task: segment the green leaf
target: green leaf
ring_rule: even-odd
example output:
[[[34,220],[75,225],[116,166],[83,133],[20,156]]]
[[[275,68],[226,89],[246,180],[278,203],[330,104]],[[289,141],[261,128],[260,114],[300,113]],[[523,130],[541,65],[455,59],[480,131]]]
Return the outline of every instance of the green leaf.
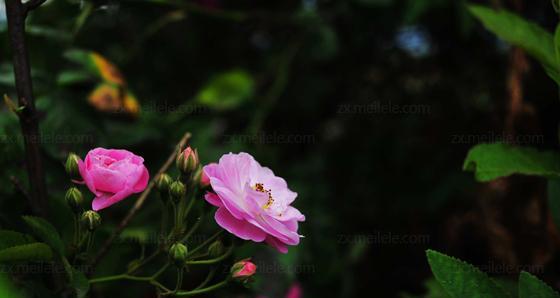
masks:
[[[497,297],[495,298],[509,297],[508,293],[483,272],[471,265],[455,258],[448,256],[432,250],[427,250],[427,255],[429,264],[436,279],[445,290],[451,297],[461,298],[466,297],[472,298],[479,297],[490,298]]]
[[[57,78],[57,83],[60,85],[66,85],[85,82],[94,80],[95,78],[90,71],[83,71],[67,70],[69,71],[64,71],[59,74]]]
[[[492,278],[492,280],[496,283],[503,289],[509,293],[509,296],[514,297],[518,297],[518,283],[516,280],[512,280],[508,278],[504,277],[500,277],[496,278]]]
[[[482,6],[476,5],[469,5],[468,7],[471,13],[481,20],[485,27],[492,32],[505,41],[514,45],[522,48],[535,58],[540,61],[550,76],[558,83],[558,74],[559,64],[556,58],[556,53],[552,34],[536,24],[526,20],[519,16],[505,10],[496,10]]]
[[[557,64],[560,64],[560,24],[558,24],[555,31],[554,38],[554,47]],[[560,71],[560,69],[557,68],[556,70],[557,72]]]
[[[32,243],[14,246],[0,250],[0,263],[5,263],[35,261],[48,261],[52,260],[53,256],[51,248],[44,243],[35,242],[37,243]]]
[[[521,271],[519,279],[519,298],[560,298],[560,295],[549,286],[548,285],[529,273],[524,271]]]
[[[59,234],[55,228],[47,221],[43,219],[38,217],[28,216],[23,216],[23,219],[37,237],[42,240],[50,246],[58,255],[63,256],[65,253],[65,248],[62,240]]]
[[[196,100],[200,103],[218,110],[227,110],[235,108],[247,101],[253,96],[254,90],[254,82],[252,77],[246,72],[242,70],[235,70],[223,73],[211,79],[201,90],[196,97]]]
[[[31,236],[17,232],[8,230],[0,230],[0,250],[11,247],[24,244],[28,244],[34,242],[35,242],[33,238]]]
[[[560,179],[549,179],[547,185],[547,195],[548,207],[550,211],[554,224],[555,222],[556,227],[560,229]]]
[[[0,273],[0,297],[17,298],[22,297],[22,296],[15,288],[11,283],[5,273]]]
[[[80,64],[88,68],[92,67],[91,66],[91,60],[90,53],[91,52],[77,49],[72,49],[65,52],[64,55],[65,58],[75,63]]]
[[[472,148],[467,155],[463,167],[464,171],[473,171],[477,180],[483,182],[514,174],[535,175],[549,177],[559,177],[560,173],[560,156],[554,152],[544,152],[528,147],[516,147],[503,144],[481,144]]]
[[[74,269],[73,272],[72,285],[76,292],[77,296],[77,298],[82,298],[86,297],[90,287],[89,282],[85,275],[80,271]]]

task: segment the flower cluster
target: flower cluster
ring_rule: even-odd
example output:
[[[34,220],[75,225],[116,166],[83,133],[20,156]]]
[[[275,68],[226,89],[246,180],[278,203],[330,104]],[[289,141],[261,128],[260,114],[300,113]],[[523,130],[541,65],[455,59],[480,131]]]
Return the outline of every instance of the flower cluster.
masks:
[[[203,202],[197,196],[202,195],[209,204],[217,207],[214,217],[217,224],[231,234],[245,240],[257,242],[265,242],[282,253],[288,253],[288,246],[298,245],[301,237],[298,233],[298,223],[304,221],[306,217],[292,205],[298,194],[289,189],[285,180],[275,175],[271,169],[261,166],[249,153],[225,154],[217,162],[202,166],[196,149],[188,147],[176,154],[176,166],[180,175],[174,178],[162,170],[148,187],[150,176],[142,157],[123,149],[96,148],[88,152],[83,160],[75,154],[70,154],[66,163],[66,171],[76,185],[69,188],[65,198],[68,205],[74,212],[76,225],[74,243],[75,254],[79,255],[86,241],[86,255],[91,246],[94,231],[101,223],[101,217],[97,212],[124,200],[132,195],[155,188],[159,193],[162,200],[162,232],[167,235],[162,241],[156,255],[163,249],[168,255],[168,264],[174,264],[178,275],[176,290],[172,291],[159,283],[152,281],[163,295],[186,295],[192,292],[180,291],[183,273],[189,264],[213,264],[227,258],[232,253],[233,243],[226,247],[220,238],[221,230],[202,244],[191,250],[189,237],[199,225],[187,224],[190,212],[196,202]],[[244,259],[232,265],[228,278],[221,283],[203,289],[214,289],[231,280],[247,284],[255,273],[257,266],[248,259]],[[83,210],[82,206],[86,200],[79,189],[79,185],[85,185],[94,196],[91,202],[91,210]],[[198,260],[193,254],[205,246],[210,260]],[[128,272],[134,272],[144,265],[142,261],[133,263]],[[112,278],[100,278],[89,281],[93,283],[109,280]],[[166,220],[170,215],[173,219],[171,223]]]

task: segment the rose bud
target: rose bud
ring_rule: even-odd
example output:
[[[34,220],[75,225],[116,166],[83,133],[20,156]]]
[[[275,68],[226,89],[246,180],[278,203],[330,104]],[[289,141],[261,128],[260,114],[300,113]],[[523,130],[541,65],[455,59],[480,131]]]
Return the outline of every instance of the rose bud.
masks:
[[[207,175],[204,170],[201,171],[200,184],[201,188],[206,188],[210,186],[210,180],[208,176]]]
[[[181,182],[180,181],[176,181],[172,183],[169,188],[169,192],[173,200],[176,202],[180,201],[185,195],[186,193],[186,189],[185,185]]]
[[[223,254],[224,248],[222,242],[219,240],[217,240],[211,244],[208,249],[208,252],[211,257],[215,258],[219,257]]]
[[[101,219],[100,215],[96,212],[91,210],[84,212],[81,217],[81,224],[90,231],[92,231],[96,229],[101,223]]]
[[[230,272],[233,279],[239,282],[245,283],[249,281],[251,277],[255,274],[257,266],[248,259],[244,259],[234,264],[231,268]]]
[[[180,243],[174,243],[169,250],[169,257],[170,259],[176,266],[180,268],[184,266],[187,258],[188,250],[186,246],[184,244]]]
[[[66,173],[70,176],[71,179],[81,179],[79,167],[79,165],[80,157],[73,153],[70,153],[67,158],[65,165],[65,169]]]
[[[70,208],[71,208],[74,213],[78,213],[81,212],[82,208],[83,200],[83,196],[79,189],[75,187],[72,187],[67,190],[65,197],[66,202]]]
[[[178,169],[184,174],[188,176],[195,172],[198,167],[199,163],[199,159],[198,154],[196,148],[194,151],[191,147],[187,147],[186,149],[177,156],[176,163]]]
[[[172,183],[172,179],[168,174],[164,173],[160,175],[159,175],[155,181],[155,186],[157,190],[161,193],[169,192],[169,188],[171,183]]]

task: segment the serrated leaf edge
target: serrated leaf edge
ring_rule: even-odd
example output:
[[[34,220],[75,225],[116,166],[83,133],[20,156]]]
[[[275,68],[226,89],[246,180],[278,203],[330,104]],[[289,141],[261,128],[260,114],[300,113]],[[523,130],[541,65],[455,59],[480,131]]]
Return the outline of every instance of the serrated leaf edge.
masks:
[[[437,281],[443,286],[444,282],[440,280],[438,276],[433,272],[432,265],[430,260],[431,258],[430,254],[435,254],[446,257],[454,261],[467,266],[471,271],[479,273],[488,278],[491,284],[492,284],[502,291],[505,297],[511,297],[511,295],[499,284],[495,282],[495,280],[475,266],[467,262],[452,256],[450,256],[434,250],[428,249],[426,252],[427,259],[433,274]],[[452,294],[447,291],[444,286],[444,289],[448,295],[453,296]]]

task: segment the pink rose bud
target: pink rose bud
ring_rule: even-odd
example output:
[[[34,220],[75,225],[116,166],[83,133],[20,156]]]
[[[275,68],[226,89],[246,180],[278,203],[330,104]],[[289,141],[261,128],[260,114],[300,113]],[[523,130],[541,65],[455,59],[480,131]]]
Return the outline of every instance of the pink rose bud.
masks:
[[[179,170],[184,174],[189,176],[196,171],[197,167],[198,169],[199,161],[198,154],[196,148],[194,151],[191,147],[187,147],[185,150],[178,155],[176,160],[176,164]]]
[[[206,175],[205,171],[202,170],[201,173],[200,181],[200,185],[202,188],[206,188],[207,187],[210,185],[210,178]]]
[[[231,276],[234,280],[239,281],[244,283],[248,281],[255,273],[257,268],[257,266],[248,259],[244,259],[234,264],[231,268],[230,273],[231,271]]]
[[[126,150],[114,149],[97,148],[88,152],[83,162],[79,159],[79,173],[90,191],[96,196],[92,203],[92,210],[97,211],[106,208],[122,200],[135,193],[140,193],[146,188],[149,178],[149,173],[143,163],[144,159]]]

